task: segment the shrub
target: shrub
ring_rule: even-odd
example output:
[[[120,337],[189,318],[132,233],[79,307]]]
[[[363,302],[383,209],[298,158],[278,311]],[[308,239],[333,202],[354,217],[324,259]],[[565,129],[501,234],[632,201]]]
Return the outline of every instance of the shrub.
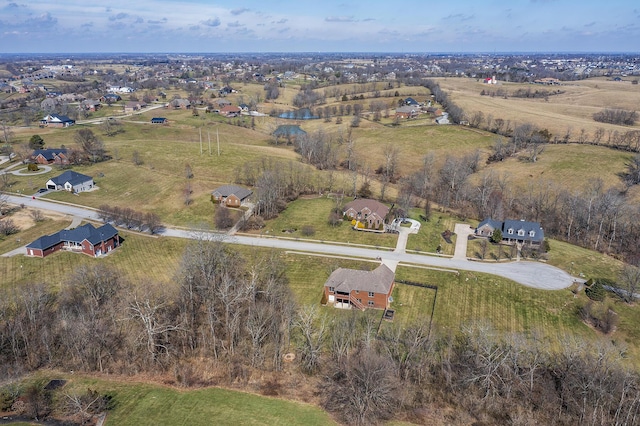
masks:
[[[233,219],[231,216],[229,209],[223,206],[219,206],[216,210],[215,217],[215,224],[217,229],[230,229],[233,225]]]
[[[592,300],[596,301],[600,301],[604,300],[606,292],[600,280],[595,280],[591,286],[585,289],[585,294]]]
[[[304,236],[311,236],[315,234],[315,229],[314,227],[309,225],[304,225],[301,230],[301,234]]]
[[[495,229],[491,237],[491,242],[496,243],[500,243],[502,240],[502,233],[500,229]]]
[[[37,164],[33,163],[29,163],[27,167],[28,171],[32,171],[34,172],[39,170]]]
[[[5,220],[0,220],[0,235],[3,235],[8,236],[16,233],[19,232],[20,228],[14,223],[12,219],[3,219]]]

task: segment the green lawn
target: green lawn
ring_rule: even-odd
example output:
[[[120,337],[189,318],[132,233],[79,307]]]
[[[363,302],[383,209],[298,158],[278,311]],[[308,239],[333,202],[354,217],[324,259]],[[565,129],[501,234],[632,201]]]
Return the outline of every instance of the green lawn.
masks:
[[[529,333],[538,333],[545,338],[555,342],[567,335],[575,335],[595,338],[595,333],[580,321],[575,312],[575,300],[570,290],[550,291],[531,289],[505,279],[489,275],[467,272],[456,274],[416,268],[398,267],[396,278],[439,286],[434,317],[434,327],[443,332],[454,332],[465,324],[488,320],[498,331],[510,333],[522,332]],[[425,291],[420,300],[424,300],[423,312],[428,312],[430,301],[429,292]]]
[[[218,388],[208,388],[193,390],[180,390],[165,386],[128,381],[108,380],[77,375],[59,374],[48,371],[39,373],[27,379],[25,383],[36,382],[45,385],[51,378],[69,380],[63,388],[54,392],[53,399],[65,398],[62,393],[84,393],[88,388],[112,397],[113,409],[108,412],[105,424],[122,426],[131,425],[269,425],[285,424],[290,425],[320,425],[335,424],[327,413],[320,408],[310,404],[262,396],[254,394]]]
[[[396,248],[397,238],[395,234],[376,233],[353,230],[348,221],[344,221],[339,225],[334,227],[328,224],[329,213],[335,205],[335,201],[325,197],[317,198],[302,198],[290,203],[287,207],[277,218],[267,221],[262,232],[277,236],[325,241],[334,241],[357,244],[363,244],[378,247]],[[303,236],[303,230],[305,226],[312,227],[314,231],[313,235]],[[345,204],[352,199],[344,199]]]
[[[456,235],[453,235],[451,239],[452,243],[450,244],[445,241],[441,234],[446,230],[454,231],[455,227],[456,219],[450,215],[437,212],[433,212],[429,221],[424,221],[419,217],[425,213],[419,209],[411,209],[409,217],[413,219],[418,220],[421,224],[418,234],[410,234],[407,243],[407,250],[414,250],[435,253],[439,245],[442,250],[442,254],[453,255],[455,250]]]

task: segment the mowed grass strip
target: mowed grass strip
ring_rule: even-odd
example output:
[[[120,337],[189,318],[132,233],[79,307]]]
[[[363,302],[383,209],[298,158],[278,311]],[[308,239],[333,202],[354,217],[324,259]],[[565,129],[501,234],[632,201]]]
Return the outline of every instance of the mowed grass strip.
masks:
[[[122,386],[114,393],[116,407],[107,417],[106,425],[209,425],[213,424],[226,425],[268,425],[279,424],[302,425],[319,425],[334,424],[329,415],[317,407],[306,404],[222,389],[214,388],[182,392],[177,390],[155,386],[138,384]]]

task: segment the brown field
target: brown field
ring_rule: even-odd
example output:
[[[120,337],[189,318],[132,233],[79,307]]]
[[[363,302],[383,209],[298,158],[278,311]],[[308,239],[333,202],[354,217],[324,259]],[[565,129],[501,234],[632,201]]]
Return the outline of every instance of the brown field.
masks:
[[[605,108],[616,108],[635,111],[640,103],[640,85],[632,85],[630,80],[618,82],[600,78],[571,82],[555,86],[547,86],[522,83],[512,83],[499,81],[497,85],[486,85],[476,79],[468,78],[437,78],[438,83],[464,111],[470,117],[477,111],[482,111],[484,115],[511,121],[512,125],[531,123],[542,129],[547,129],[555,136],[561,138],[570,130],[573,141],[584,128],[587,135],[592,135],[598,127],[606,130],[623,132],[640,129],[640,122],[633,127],[619,126],[596,122],[592,118],[593,114]],[[518,89],[524,89],[552,91],[561,90],[562,94],[550,96],[546,100],[542,98],[538,99],[507,98],[484,96],[480,96],[481,90],[492,91],[503,89],[510,93]]]

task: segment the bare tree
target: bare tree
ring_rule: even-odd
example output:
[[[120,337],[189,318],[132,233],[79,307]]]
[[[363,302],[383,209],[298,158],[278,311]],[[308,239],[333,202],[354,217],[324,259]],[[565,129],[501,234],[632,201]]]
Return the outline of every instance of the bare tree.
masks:
[[[95,135],[91,129],[81,129],[76,132],[74,139],[80,146],[83,151],[94,163],[103,159],[106,151],[105,150],[104,143]]]
[[[633,302],[636,298],[637,293],[640,289],[640,267],[634,265],[626,264],[623,267],[618,280],[620,292],[618,292],[627,303]]]
[[[315,373],[320,367],[320,362],[321,352],[324,342],[327,326],[325,317],[320,315],[316,306],[312,305],[307,305],[299,310],[294,321],[294,327],[300,332],[302,340],[300,344],[301,358],[301,366],[304,372],[311,374]]]

